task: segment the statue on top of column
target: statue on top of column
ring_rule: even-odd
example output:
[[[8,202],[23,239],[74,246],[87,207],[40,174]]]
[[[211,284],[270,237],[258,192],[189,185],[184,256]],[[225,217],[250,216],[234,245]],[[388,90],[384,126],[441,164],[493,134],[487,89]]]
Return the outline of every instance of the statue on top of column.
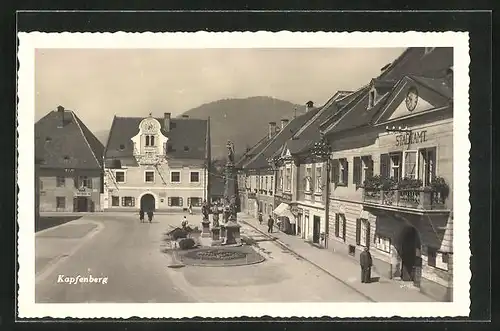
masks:
[[[232,163],[234,162],[234,146],[233,144],[229,139],[226,145],[226,146],[228,150],[228,161]]]

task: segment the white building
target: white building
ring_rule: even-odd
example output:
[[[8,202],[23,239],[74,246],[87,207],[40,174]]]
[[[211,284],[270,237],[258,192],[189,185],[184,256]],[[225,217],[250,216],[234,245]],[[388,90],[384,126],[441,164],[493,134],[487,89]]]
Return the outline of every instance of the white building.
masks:
[[[155,118],[151,116],[145,118],[131,117],[114,117],[106,146],[104,157],[104,191],[102,199],[103,210],[138,210],[142,207],[146,211],[150,209],[159,210],[185,210],[190,204],[194,208],[200,207],[203,201],[208,199],[208,170],[210,159],[210,120],[191,119],[186,116],[172,119],[170,113],[164,113],[164,118]]]

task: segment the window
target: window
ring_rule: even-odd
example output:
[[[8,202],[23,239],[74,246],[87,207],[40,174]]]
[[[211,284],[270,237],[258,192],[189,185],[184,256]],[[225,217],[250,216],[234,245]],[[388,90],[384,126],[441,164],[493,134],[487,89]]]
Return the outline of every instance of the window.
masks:
[[[112,206],[119,206],[119,197],[117,196],[112,196]]]
[[[355,186],[357,187],[361,185],[362,183],[362,162],[360,157],[354,157],[353,164],[353,184],[357,185]]]
[[[279,172],[279,180],[278,178],[279,187],[282,191],[283,189],[283,169],[280,169]]]
[[[190,182],[199,182],[200,180],[199,176],[199,172],[191,172],[190,175]]]
[[[376,92],[373,88],[369,93],[369,104],[368,108],[372,108],[375,104]]]
[[[311,192],[312,176],[312,169],[311,167],[307,167],[306,169],[305,178],[305,192]]]
[[[415,179],[417,178],[417,173],[416,169],[418,168],[417,161],[417,152],[415,151],[406,151],[404,154],[404,166],[403,170],[404,174],[404,178]]]
[[[56,197],[56,208],[59,209],[65,209],[66,207],[66,198],[64,197]]]
[[[78,177],[78,181],[79,182],[75,183],[77,188],[83,187],[87,188],[92,189],[92,178],[90,178],[87,176],[80,176]]]
[[[402,153],[391,153],[390,156],[390,167],[391,165],[390,172],[390,177],[394,178],[394,179],[399,181],[401,178],[401,165]]]
[[[171,174],[171,182],[175,182],[179,183],[180,181],[180,172],[178,171],[172,171]]]
[[[154,183],[154,175],[155,175],[154,171],[145,171],[145,182],[148,183]]]
[[[348,163],[347,159],[343,158],[342,159],[334,160],[332,167],[332,180],[335,184],[343,186],[347,186],[348,184]]]
[[[270,178],[270,190],[273,191],[274,189],[274,178],[272,175]]]
[[[265,189],[268,190],[269,190],[269,186],[267,185],[269,185],[268,181],[268,177],[270,176],[266,176],[265,179]]]
[[[345,243],[346,237],[346,219],[344,214],[335,213],[335,235],[336,237],[342,239]]]
[[[315,188],[317,193],[319,193],[321,192],[323,187],[322,176],[322,166],[317,166],[315,170],[316,182],[316,186]]]
[[[427,250],[427,255],[428,265],[436,268],[444,270],[448,270],[449,255],[450,254],[445,252],[441,252],[434,248],[428,247]]]
[[[193,207],[201,207],[202,203],[202,198],[198,197],[191,197],[189,198],[188,199],[188,206],[191,205]]]
[[[57,176],[56,179],[56,186],[59,187],[64,187],[65,185],[65,177],[59,176]]]
[[[153,135],[146,135],[145,138],[145,146],[150,147],[154,147],[155,145],[155,136]]]
[[[377,234],[377,235],[374,236],[374,243],[376,248],[384,252],[390,253],[391,247],[391,239],[387,237],[382,236]]]
[[[116,182],[119,183],[124,183],[125,181],[125,172],[123,171],[116,171],[115,174]]]
[[[122,197],[122,206],[125,207],[135,207],[135,198],[133,197]]]
[[[182,207],[183,205],[183,201],[182,197],[169,197],[168,200],[168,204],[169,206],[178,207]]]
[[[367,219],[357,219],[356,230],[356,244],[361,246],[368,247],[369,247],[370,243],[370,225]]]
[[[361,182],[365,182],[363,181],[373,176],[373,161],[371,156],[363,156],[361,159],[363,164],[362,175],[363,177]]]
[[[260,176],[260,187],[259,185],[260,190],[264,190],[265,189],[264,184],[264,176]]]
[[[435,167],[436,161],[436,148],[429,148],[425,149],[421,149],[419,152],[420,156],[419,165],[419,178],[422,179],[423,186],[428,186],[436,176],[436,171]]]
[[[291,168],[286,168],[286,191],[290,191],[291,189]]]

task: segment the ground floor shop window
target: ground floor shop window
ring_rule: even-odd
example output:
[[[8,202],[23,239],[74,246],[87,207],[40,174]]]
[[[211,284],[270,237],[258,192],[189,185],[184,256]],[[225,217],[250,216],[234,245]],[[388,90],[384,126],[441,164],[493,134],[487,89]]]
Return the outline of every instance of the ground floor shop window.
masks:
[[[125,207],[135,207],[135,198],[133,197],[122,197],[122,206]]]
[[[441,252],[434,248],[429,248],[427,249],[427,253],[428,265],[442,270],[448,270],[449,254],[445,252]]]
[[[112,196],[112,206],[119,206],[119,197],[117,196]]]
[[[189,198],[188,199],[188,205],[191,205],[193,207],[200,207],[202,203],[202,199],[199,197],[191,197]]]
[[[65,209],[66,207],[66,198],[64,197],[56,197],[56,208],[61,209]]]
[[[374,243],[376,248],[384,252],[390,253],[391,245],[391,239],[387,237],[383,236],[377,234],[377,235],[374,236]]]
[[[169,206],[178,207],[182,207],[183,205],[183,201],[182,197],[169,197]]]

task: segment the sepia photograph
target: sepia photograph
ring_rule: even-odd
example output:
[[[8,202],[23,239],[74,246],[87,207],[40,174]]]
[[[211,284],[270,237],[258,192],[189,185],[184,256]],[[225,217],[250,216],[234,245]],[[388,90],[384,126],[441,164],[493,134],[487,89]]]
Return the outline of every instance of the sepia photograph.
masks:
[[[19,34],[19,180],[35,184],[19,194],[18,295],[20,317],[144,317],[331,316],[350,317],[393,316],[456,316],[468,314],[469,304],[469,243],[468,140],[468,38],[466,33],[351,33],[261,33],[123,34]]]

